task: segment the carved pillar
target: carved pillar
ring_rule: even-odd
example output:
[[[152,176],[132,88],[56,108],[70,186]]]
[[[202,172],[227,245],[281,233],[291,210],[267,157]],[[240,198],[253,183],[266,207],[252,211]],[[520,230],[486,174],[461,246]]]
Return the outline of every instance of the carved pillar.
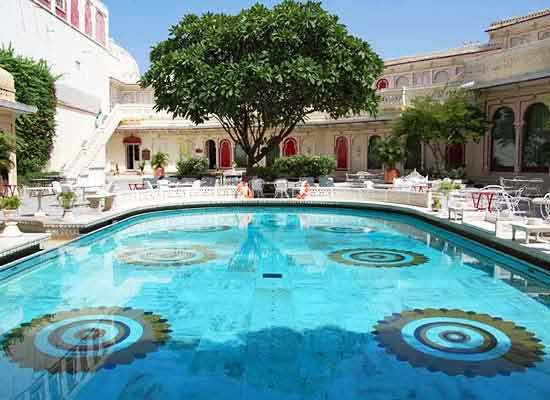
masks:
[[[524,123],[522,119],[514,124],[516,132],[516,142],[515,140],[516,148],[516,155],[514,167],[514,172],[517,174],[522,171],[523,161],[523,133]]]

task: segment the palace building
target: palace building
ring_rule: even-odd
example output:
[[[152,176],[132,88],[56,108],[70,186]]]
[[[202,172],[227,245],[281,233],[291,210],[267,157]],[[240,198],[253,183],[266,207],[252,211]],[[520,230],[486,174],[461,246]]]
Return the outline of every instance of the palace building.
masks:
[[[488,181],[508,175],[548,176],[550,161],[550,9],[496,22],[487,28],[487,42],[426,54],[387,60],[385,70],[376,85],[382,100],[378,116],[361,115],[335,120],[323,114],[314,115],[266,159],[297,154],[330,154],[336,157],[339,174],[361,170],[378,170],[382,168],[372,151],[374,142],[391,131],[392,121],[417,97],[449,85],[471,89],[484,104],[491,126],[483,141],[446,149],[451,164],[465,166],[467,175],[475,180]],[[175,171],[175,164],[182,155],[202,155],[208,158],[210,169],[224,169],[245,164],[243,153],[214,121],[199,125],[153,110],[154,92],[138,86],[139,72],[135,60],[109,37],[109,13],[99,0],[12,0],[0,3],[0,12],[8,16],[6,25],[0,26],[0,43],[10,43],[20,55],[46,59],[56,73],[63,74],[57,84],[58,104],[58,134],[50,165],[70,177],[90,175],[98,179],[112,172],[131,173],[137,170],[140,160],[148,161],[158,151],[166,152],[170,158],[168,172]],[[430,167],[430,155],[419,143],[410,146],[406,169]]]

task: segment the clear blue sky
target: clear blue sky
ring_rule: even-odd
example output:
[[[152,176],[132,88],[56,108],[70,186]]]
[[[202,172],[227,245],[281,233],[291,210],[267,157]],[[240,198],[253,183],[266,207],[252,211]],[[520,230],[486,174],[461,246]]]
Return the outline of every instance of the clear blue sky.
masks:
[[[550,0],[322,0],[324,7],[338,15],[351,33],[368,41],[383,58],[390,58],[455,47],[469,41],[486,41],[485,30],[491,22],[508,17],[523,15],[533,11],[550,7]],[[242,8],[249,6],[258,1],[250,0],[104,0],[110,11],[110,23],[111,35],[137,58],[142,72],[148,67],[150,46],[166,38],[169,27],[177,22],[184,15],[190,13],[200,14],[207,11],[235,13]],[[279,2],[276,0],[260,1],[269,6]]]

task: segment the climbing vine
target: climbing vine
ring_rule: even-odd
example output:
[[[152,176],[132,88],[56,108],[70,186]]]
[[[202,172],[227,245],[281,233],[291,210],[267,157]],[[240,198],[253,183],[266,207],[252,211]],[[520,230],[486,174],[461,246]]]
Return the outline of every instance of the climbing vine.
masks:
[[[17,146],[17,162],[18,174],[23,175],[40,171],[45,168],[49,160],[55,135],[55,117],[56,107],[55,82],[56,78],[51,72],[46,62],[42,60],[38,61],[28,58],[16,55],[12,47],[0,48],[0,66],[12,74],[14,78],[16,91],[16,101],[37,107],[38,111],[33,114],[19,117],[16,122]]]

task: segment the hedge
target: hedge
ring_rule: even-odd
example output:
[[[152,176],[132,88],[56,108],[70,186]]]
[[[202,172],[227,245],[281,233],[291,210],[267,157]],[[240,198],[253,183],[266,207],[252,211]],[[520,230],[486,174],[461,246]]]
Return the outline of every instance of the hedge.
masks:
[[[17,162],[18,174],[23,175],[44,170],[49,160],[55,135],[55,120],[56,106],[55,83],[56,78],[51,72],[45,60],[36,61],[32,59],[16,55],[13,48],[0,48],[0,66],[12,74],[15,81],[16,101],[37,107],[38,111],[34,114],[19,117],[16,122],[17,146]]]

